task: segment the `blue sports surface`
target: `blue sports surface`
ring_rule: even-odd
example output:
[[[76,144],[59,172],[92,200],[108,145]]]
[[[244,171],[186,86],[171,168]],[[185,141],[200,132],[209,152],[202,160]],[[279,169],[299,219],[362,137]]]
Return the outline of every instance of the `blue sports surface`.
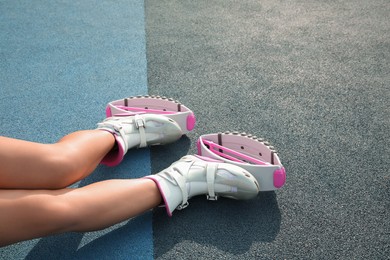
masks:
[[[196,153],[195,141],[202,134],[230,131],[247,132],[269,140],[276,149],[287,172],[287,184],[279,191],[262,193],[251,201],[234,201],[222,198],[216,202],[200,197],[191,199],[189,207],[168,217],[163,207],[105,230],[88,233],[71,233],[23,242],[0,249],[0,259],[278,259],[389,259],[390,251],[390,73],[390,3],[386,0],[315,1],[311,0],[274,1],[192,0],[46,1],[16,1],[2,0],[0,6],[0,135],[42,142],[54,142],[67,133],[81,129],[91,129],[104,117],[106,102],[132,95],[151,94],[174,97],[193,110],[197,118],[196,129],[172,145],[131,151],[121,165],[115,168],[99,167],[94,174],[75,186],[112,178],[133,178],[160,171],[187,153]]]
[[[110,101],[133,95],[147,94],[147,87],[144,12],[144,1],[0,1],[0,101],[1,118],[0,135],[48,143],[54,142],[67,133],[82,129],[93,129],[105,116],[105,105]],[[72,233],[28,241],[0,249],[0,259],[96,259],[100,258],[121,259],[135,258],[146,259],[153,259],[152,215],[150,211],[142,216],[101,231],[88,233]],[[149,150],[145,149],[137,151],[130,151],[129,159],[116,168],[99,167],[95,173],[74,186],[82,186],[95,181],[114,178],[133,178],[150,174],[150,159]]]

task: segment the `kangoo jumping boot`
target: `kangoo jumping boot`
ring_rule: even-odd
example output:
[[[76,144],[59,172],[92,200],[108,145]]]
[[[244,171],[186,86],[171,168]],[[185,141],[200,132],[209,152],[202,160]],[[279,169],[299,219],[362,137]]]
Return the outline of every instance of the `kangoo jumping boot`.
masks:
[[[162,115],[152,114],[141,114],[141,115],[109,117],[104,120],[103,122],[99,123],[97,129],[108,131],[113,134],[116,140],[116,147],[104,157],[101,163],[108,166],[114,166],[120,163],[128,150],[132,148],[140,148],[153,145],[161,145],[173,142],[179,139],[183,134],[179,125],[172,119]]]
[[[150,175],[145,177],[154,181],[158,187],[164,201],[167,213],[170,217],[175,209],[183,209],[188,206],[188,199],[198,195],[206,194],[208,200],[217,200],[218,196],[241,200],[250,199],[256,197],[259,191],[259,185],[256,180],[249,172],[238,166],[204,157],[198,156],[188,155],[183,157],[166,169],[154,175]]]

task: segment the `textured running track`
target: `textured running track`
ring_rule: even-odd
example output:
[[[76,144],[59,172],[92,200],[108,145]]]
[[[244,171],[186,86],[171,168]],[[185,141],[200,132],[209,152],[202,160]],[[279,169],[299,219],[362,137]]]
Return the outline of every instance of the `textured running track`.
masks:
[[[280,191],[260,194],[254,201],[238,202],[227,200],[208,202],[204,197],[190,201],[189,207],[168,219],[161,210],[154,212],[154,234],[155,258],[162,259],[388,259],[390,252],[390,195],[390,105],[390,2],[382,0],[367,1],[361,0],[333,1],[218,0],[214,1],[168,0],[146,0],[147,55],[149,92],[175,97],[193,109],[198,119],[198,125],[188,139],[172,146],[152,149],[152,165],[155,172],[185,152],[196,153],[195,140],[202,134],[231,130],[248,132],[269,140],[276,148],[287,171],[287,185]],[[165,151],[174,152],[164,156]]]

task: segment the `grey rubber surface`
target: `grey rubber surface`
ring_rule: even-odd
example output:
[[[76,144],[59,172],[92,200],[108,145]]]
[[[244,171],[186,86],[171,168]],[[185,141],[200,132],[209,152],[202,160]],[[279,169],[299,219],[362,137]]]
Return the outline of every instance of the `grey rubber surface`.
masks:
[[[146,0],[146,16],[148,75],[149,94],[158,94],[176,98],[193,110],[198,118],[196,130],[174,145],[152,149],[152,171],[159,171],[185,154],[196,152],[195,140],[202,134],[231,130],[244,131],[268,139],[276,148],[287,171],[287,183],[280,191],[261,193],[255,200],[243,202],[222,199],[217,202],[207,201],[204,197],[191,199],[189,208],[175,212],[172,218],[167,217],[163,209],[154,210],[154,253],[156,259],[388,259],[390,236],[389,199],[390,177],[389,169],[390,97],[390,18],[390,3],[386,1],[316,1],[312,0],[290,1],[200,1]]]

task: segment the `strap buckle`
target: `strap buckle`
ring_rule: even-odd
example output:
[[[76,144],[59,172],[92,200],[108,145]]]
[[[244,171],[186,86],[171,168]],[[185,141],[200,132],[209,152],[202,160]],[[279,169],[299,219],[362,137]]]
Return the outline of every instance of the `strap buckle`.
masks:
[[[187,207],[188,207],[189,203],[187,200],[186,202],[180,205],[175,209],[180,210],[181,210]]]
[[[207,200],[216,201],[218,200],[218,196],[217,195],[211,196],[212,195],[207,195]]]
[[[135,119],[135,124],[137,128],[143,127],[143,128],[145,127],[145,123],[143,118],[142,118],[137,115],[136,114],[134,121]]]

